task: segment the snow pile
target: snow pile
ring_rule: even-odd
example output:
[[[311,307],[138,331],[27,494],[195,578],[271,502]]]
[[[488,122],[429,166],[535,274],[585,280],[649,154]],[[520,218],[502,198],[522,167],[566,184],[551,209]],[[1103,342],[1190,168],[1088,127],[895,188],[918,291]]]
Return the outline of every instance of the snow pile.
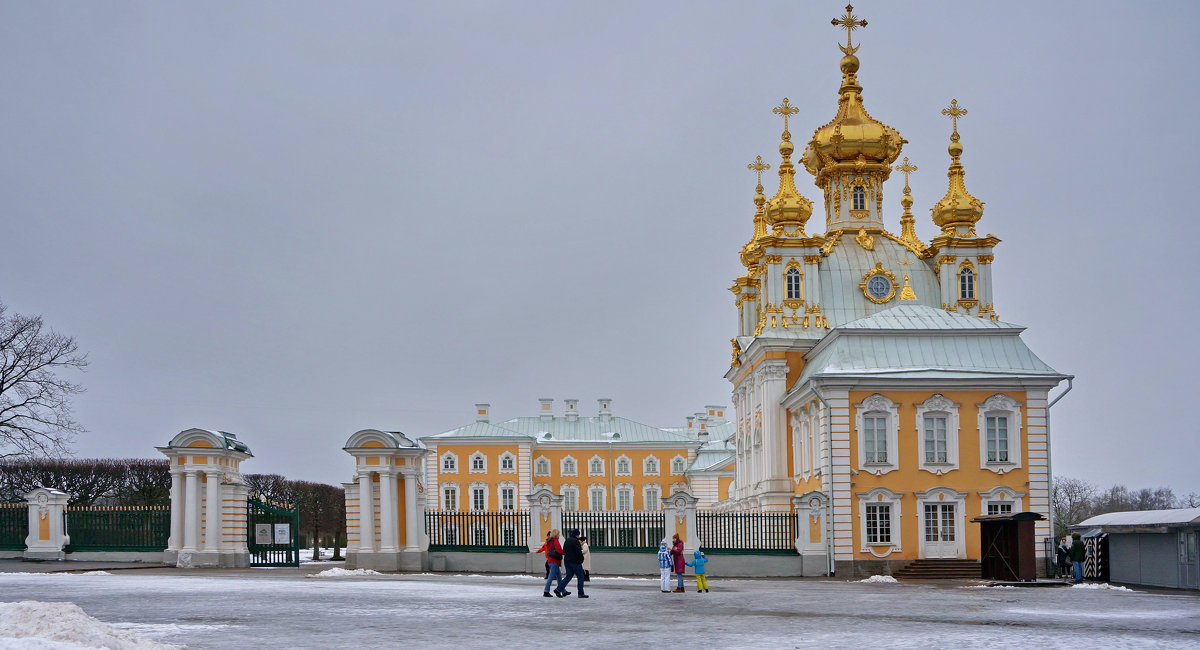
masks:
[[[1080,583],[1070,586],[1073,588],[1088,589],[1112,590],[1117,591],[1131,592],[1135,591],[1123,586],[1116,586],[1105,583]]]
[[[970,586],[966,586],[961,588],[968,589],[1017,589],[1021,587],[1019,587],[1012,585],[974,585]]]
[[[0,603],[0,648],[43,648],[57,650],[81,648],[107,648],[111,650],[157,650],[178,649],[182,646],[161,644],[115,628],[110,625],[89,616],[78,606],[69,602],[51,602],[24,601],[13,603]]]
[[[856,582],[863,583],[898,583],[898,580],[891,576],[881,575],[874,575],[870,577]]]
[[[95,571],[91,571],[83,572],[76,575],[98,575],[109,576],[114,574],[109,572],[101,570],[97,570]]]
[[[384,575],[377,571],[369,569],[360,569],[348,570],[343,568],[335,567],[320,572],[316,574],[311,574],[305,577],[311,578],[316,577],[334,577],[357,576],[371,576]]]

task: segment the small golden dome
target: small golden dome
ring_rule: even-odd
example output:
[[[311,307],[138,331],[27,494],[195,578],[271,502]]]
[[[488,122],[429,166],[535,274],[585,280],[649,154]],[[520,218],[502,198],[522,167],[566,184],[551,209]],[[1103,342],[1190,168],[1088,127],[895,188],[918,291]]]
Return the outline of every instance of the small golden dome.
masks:
[[[964,181],[965,171],[960,161],[963,150],[957,130],[957,119],[967,114],[966,110],[961,108],[955,99],[948,108],[943,110],[943,114],[951,117],[954,126],[948,151],[952,159],[947,175],[949,180],[948,192],[931,210],[934,223],[947,233],[959,225],[968,226],[973,230],[974,226],[982,217],[984,203],[973,196],[966,190]]]

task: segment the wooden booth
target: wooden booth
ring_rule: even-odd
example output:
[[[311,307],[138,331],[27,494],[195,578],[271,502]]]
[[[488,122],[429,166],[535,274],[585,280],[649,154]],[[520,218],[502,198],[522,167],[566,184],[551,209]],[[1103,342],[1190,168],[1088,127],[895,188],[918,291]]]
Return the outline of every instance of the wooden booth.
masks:
[[[1009,581],[1035,581],[1037,570],[1035,536],[1035,522],[1044,520],[1043,514],[1032,512],[978,516],[971,521],[980,523],[982,578],[987,579]]]

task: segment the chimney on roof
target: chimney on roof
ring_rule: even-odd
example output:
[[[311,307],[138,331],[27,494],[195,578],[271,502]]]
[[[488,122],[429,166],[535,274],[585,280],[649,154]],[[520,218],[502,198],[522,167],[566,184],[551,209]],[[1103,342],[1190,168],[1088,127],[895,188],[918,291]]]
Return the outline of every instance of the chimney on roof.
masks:
[[[687,423],[685,433],[688,435],[694,435],[694,416],[686,416]]]
[[[539,398],[539,418],[543,421],[551,421],[554,417],[552,409],[553,398]]]
[[[709,420],[708,416],[702,416],[698,418],[698,430],[696,434],[697,439],[702,442],[707,442],[709,439],[709,434],[707,427]]]
[[[610,422],[612,414],[610,408],[612,400],[609,398],[598,398],[599,408],[599,420],[602,422]]]
[[[724,421],[724,414],[725,406],[717,405],[708,405],[704,408],[713,422]]]
[[[489,423],[489,416],[490,404],[475,404],[476,411],[476,422]]]
[[[578,413],[577,409],[578,399],[565,399],[566,409],[565,416],[568,421],[574,421],[578,420]]]

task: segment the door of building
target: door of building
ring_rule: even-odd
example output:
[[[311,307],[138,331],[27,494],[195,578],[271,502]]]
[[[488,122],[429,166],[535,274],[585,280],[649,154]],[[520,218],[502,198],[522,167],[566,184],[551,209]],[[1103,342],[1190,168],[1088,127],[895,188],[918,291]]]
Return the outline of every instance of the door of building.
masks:
[[[924,505],[924,514],[923,557],[928,558],[958,558],[958,537],[960,533],[957,529],[956,503],[933,503]]]

